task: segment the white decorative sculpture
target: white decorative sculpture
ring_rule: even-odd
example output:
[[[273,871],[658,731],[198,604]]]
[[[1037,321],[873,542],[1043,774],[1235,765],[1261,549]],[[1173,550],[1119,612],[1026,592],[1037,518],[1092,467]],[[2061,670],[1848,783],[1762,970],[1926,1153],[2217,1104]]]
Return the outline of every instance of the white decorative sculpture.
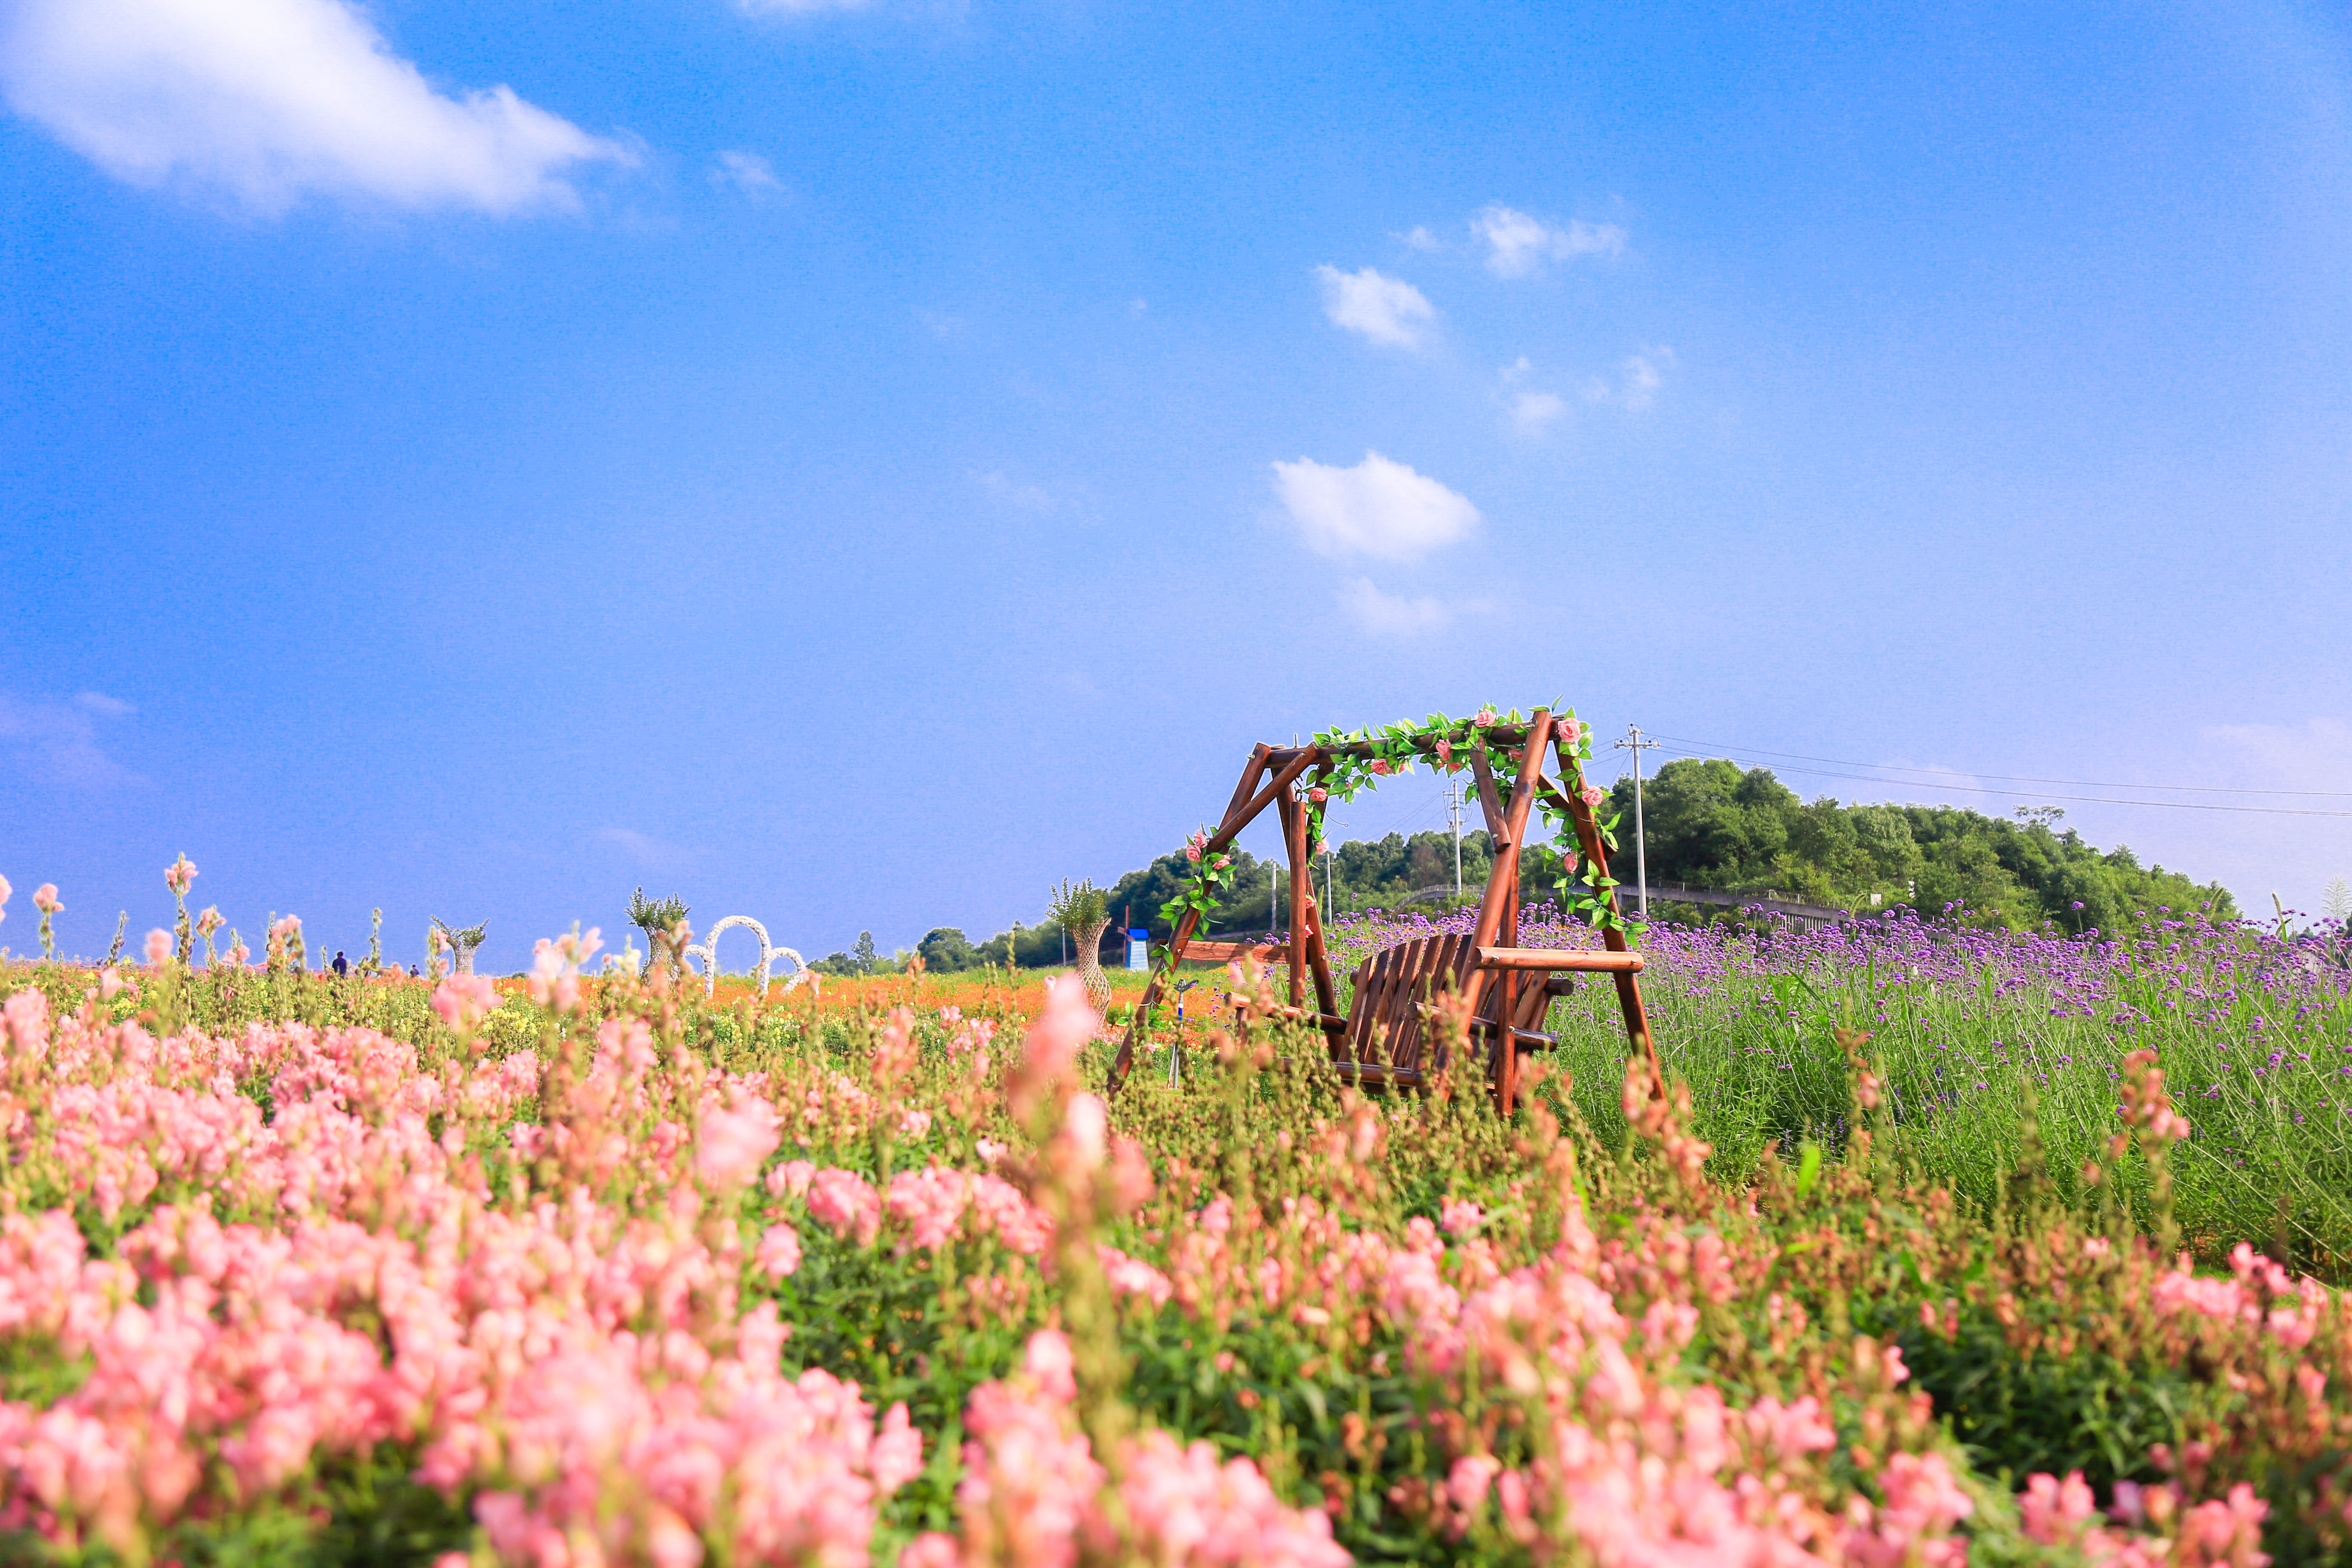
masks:
[[[772,947],[763,924],[751,917],[735,916],[720,920],[713,926],[701,944],[685,946],[680,955],[683,961],[699,960],[706,983],[706,995],[714,994],[719,970],[715,955],[718,937],[730,927],[746,926],[759,940],[761,955],[757,972],[760,994],[765,997],[772,963],[779,958],[789,958],[795,967],[794,972],[784,983],[783,989],[787,994],[803,983],[818,985],[816,975],[795,949]]]

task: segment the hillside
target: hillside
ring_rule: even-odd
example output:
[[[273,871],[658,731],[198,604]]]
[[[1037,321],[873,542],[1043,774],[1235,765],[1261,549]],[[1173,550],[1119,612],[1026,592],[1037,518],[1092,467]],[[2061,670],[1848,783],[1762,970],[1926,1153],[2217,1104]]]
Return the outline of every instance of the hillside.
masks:
[[[1954,905],[1969,923],[2022,931],[2049,922],[2068,932],[2116,929],[2139,910],[2207,909],[2218,918],[2237,914],[2228,890],[2158,866],[2144,867],[2126,847],[2104,851],[2047,820],[2009,820],[1948,805],[1851,805],[1825,796],[1807,803],[1766,768],[1743,770],[1731,761],[1687,759],[1668,763],[1643,787],[1649,874],[1654,882],[1778,896],[1844,908],[1910,907],[1933,916]],[[1327,869],[1333,911],[1451,902],[1455,849],[1450,834],[1427,832],[1339,844]],[[1186,875],[1182,856],[1171,853],[1119,878],[1110,888],[1106,953],[1118,952],[1118,925],[1127,911],[1157,940],[1169,933],[1158,912]],[[1218,933],[1267,930],[1273,864],[1236,850],[1236,880],[1211,926]],[[1012,932],[974,943],[957,928],[935,928],[919,948],[934,972],[1005,963]],[[1607,810],[1619,813],[1622,849],[1612,867],[1622,883],[1634,880],[1633,786],[1629,778],[1613,787]],[[1059,931],[1024,925],[1014,955],[1024,968],[1065,962]],[[1482,829],[1462,838],[1462,887],[1475,900],[1492,863],[1488,837]],[[1524,898],[1539,901],[1557,874],[1547,852],[1522,869]],[[1678,921],[1706,918],[1689,907],[1660,903],[1656,918]],[[858,966],[848,954],[835,953],[823,966],[848,973]],[[1322,896],[1326,866],[1317,859],[1317,894]]]

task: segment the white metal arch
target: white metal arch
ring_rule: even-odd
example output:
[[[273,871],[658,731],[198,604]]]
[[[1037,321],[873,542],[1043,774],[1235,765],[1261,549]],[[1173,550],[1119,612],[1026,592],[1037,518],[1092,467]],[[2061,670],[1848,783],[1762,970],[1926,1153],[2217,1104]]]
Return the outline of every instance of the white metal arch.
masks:
[[[684,947],[679,957],[689,964],[698,958],[706,983],[706,996],[714,994],[719,970],[715,957],[719,936],[727,930],[738,926],[748,928],[759,941],[761,955],[757,973],[761,995],[765,996],[772,965],[778,958],[790,959],[795,970],[784,983],[785,994],[805,982],[814,986],[818,984],[815,973],[796,950],[772,946],[763,924],[751,917],[731,916],[716,922],[701,943]]]

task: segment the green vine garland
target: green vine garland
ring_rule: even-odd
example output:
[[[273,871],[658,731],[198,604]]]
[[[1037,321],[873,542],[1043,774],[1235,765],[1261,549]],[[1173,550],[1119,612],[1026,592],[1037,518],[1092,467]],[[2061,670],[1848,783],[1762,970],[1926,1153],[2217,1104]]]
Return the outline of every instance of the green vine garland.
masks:
[[[1371,755],[1333,754],[1327,770],[1293,786],[1309,814],[1310,854],[1324,850],[1324,815],[1331,799],[1347,802],[1387,778],[1412,773],[1416,763],[1430,759],[1434,770],[1454,774],[1469,770],[1473,753],[1486,752],[1498,784],[1517,774],[1520,752],[1490,740],[1492,731],[1523,727],[1528,721],[1516,709],[1501,714],[1489,704],[1465,720],[1434,713],[1421,722],[1402,721],[1375,730],[1332,729],[1314,735],[1314,744],[1328,749],[1365,745]],[[1547,827],[1561,869],[1553,891],[1563,911],[1595,926],[1630,933],[1632,928],[1611,906],[1609,890],[1620,885],[1582,856],[1569,814],[1556,799],[1539,795],[1534,804]],[[1189,910],[1207,921],[1234,879],[1231,854],[1204,852],[1211,834],[1205,827],[1193,834],[1185,849],[1192,868],[1190,878],[1159,912],[1172,926]],[[1573,777],[1559,780],[1560,789],[1579,789],[1589,806],[1598,806],[1605,793],[1584,781],[1582,763],[1591,756],[1591,732],[1571,709],[1554,709],[1554,731],[1576,763]],[[1617,816],[1595,822],[1605,847],[1615,851]]]

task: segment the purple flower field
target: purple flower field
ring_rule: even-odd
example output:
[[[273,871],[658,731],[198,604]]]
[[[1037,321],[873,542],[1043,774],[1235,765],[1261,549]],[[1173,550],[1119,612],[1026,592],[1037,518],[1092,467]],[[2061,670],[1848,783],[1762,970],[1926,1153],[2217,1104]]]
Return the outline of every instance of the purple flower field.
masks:
[[[1989,1202],[2041,1141],[2051,1178],[2068,1199],[2089,1202],[2083,1172],[2117,1132],[2119,1064],[2126,1051],[2153,1047],[2193,1132],[2174,1159],[2181,1222],[2192,1239],[2255,1237],[2334,1255],[2352,1251],[2352,943],[2333,921],[2298,931],[2157,909],[2132,931],[2083,935],[1994,932],[1901,914],[1831,928],[1654,925],[1639,942],[1652,963],[1643,983],[1662,1054],[1693,1089],[1697,1128],[1725,1169],[1752,1163],[1769,1143],[1842,1142],[1850,1095],[1833,1025],[1870,1030],[1869,1054],[1888,1089],[1898,1159],[1965,1197]],[[1603,1135],[1615,1135],[1625,1041],[1606,986],[1586,986],[1549,1016],[1579,1109]],[[1334,966],[1345,975],[1378,949],[1409,938],[1471,929],[1475,910],[1436,915],[1370,913],[1333,921]],[[1599,945],[1592,933],[1538,906],[1522,919],[1522,940],[1531,945]],[[2123,1200],[2145,1202],[2137,1170],[2117,1169]]]

